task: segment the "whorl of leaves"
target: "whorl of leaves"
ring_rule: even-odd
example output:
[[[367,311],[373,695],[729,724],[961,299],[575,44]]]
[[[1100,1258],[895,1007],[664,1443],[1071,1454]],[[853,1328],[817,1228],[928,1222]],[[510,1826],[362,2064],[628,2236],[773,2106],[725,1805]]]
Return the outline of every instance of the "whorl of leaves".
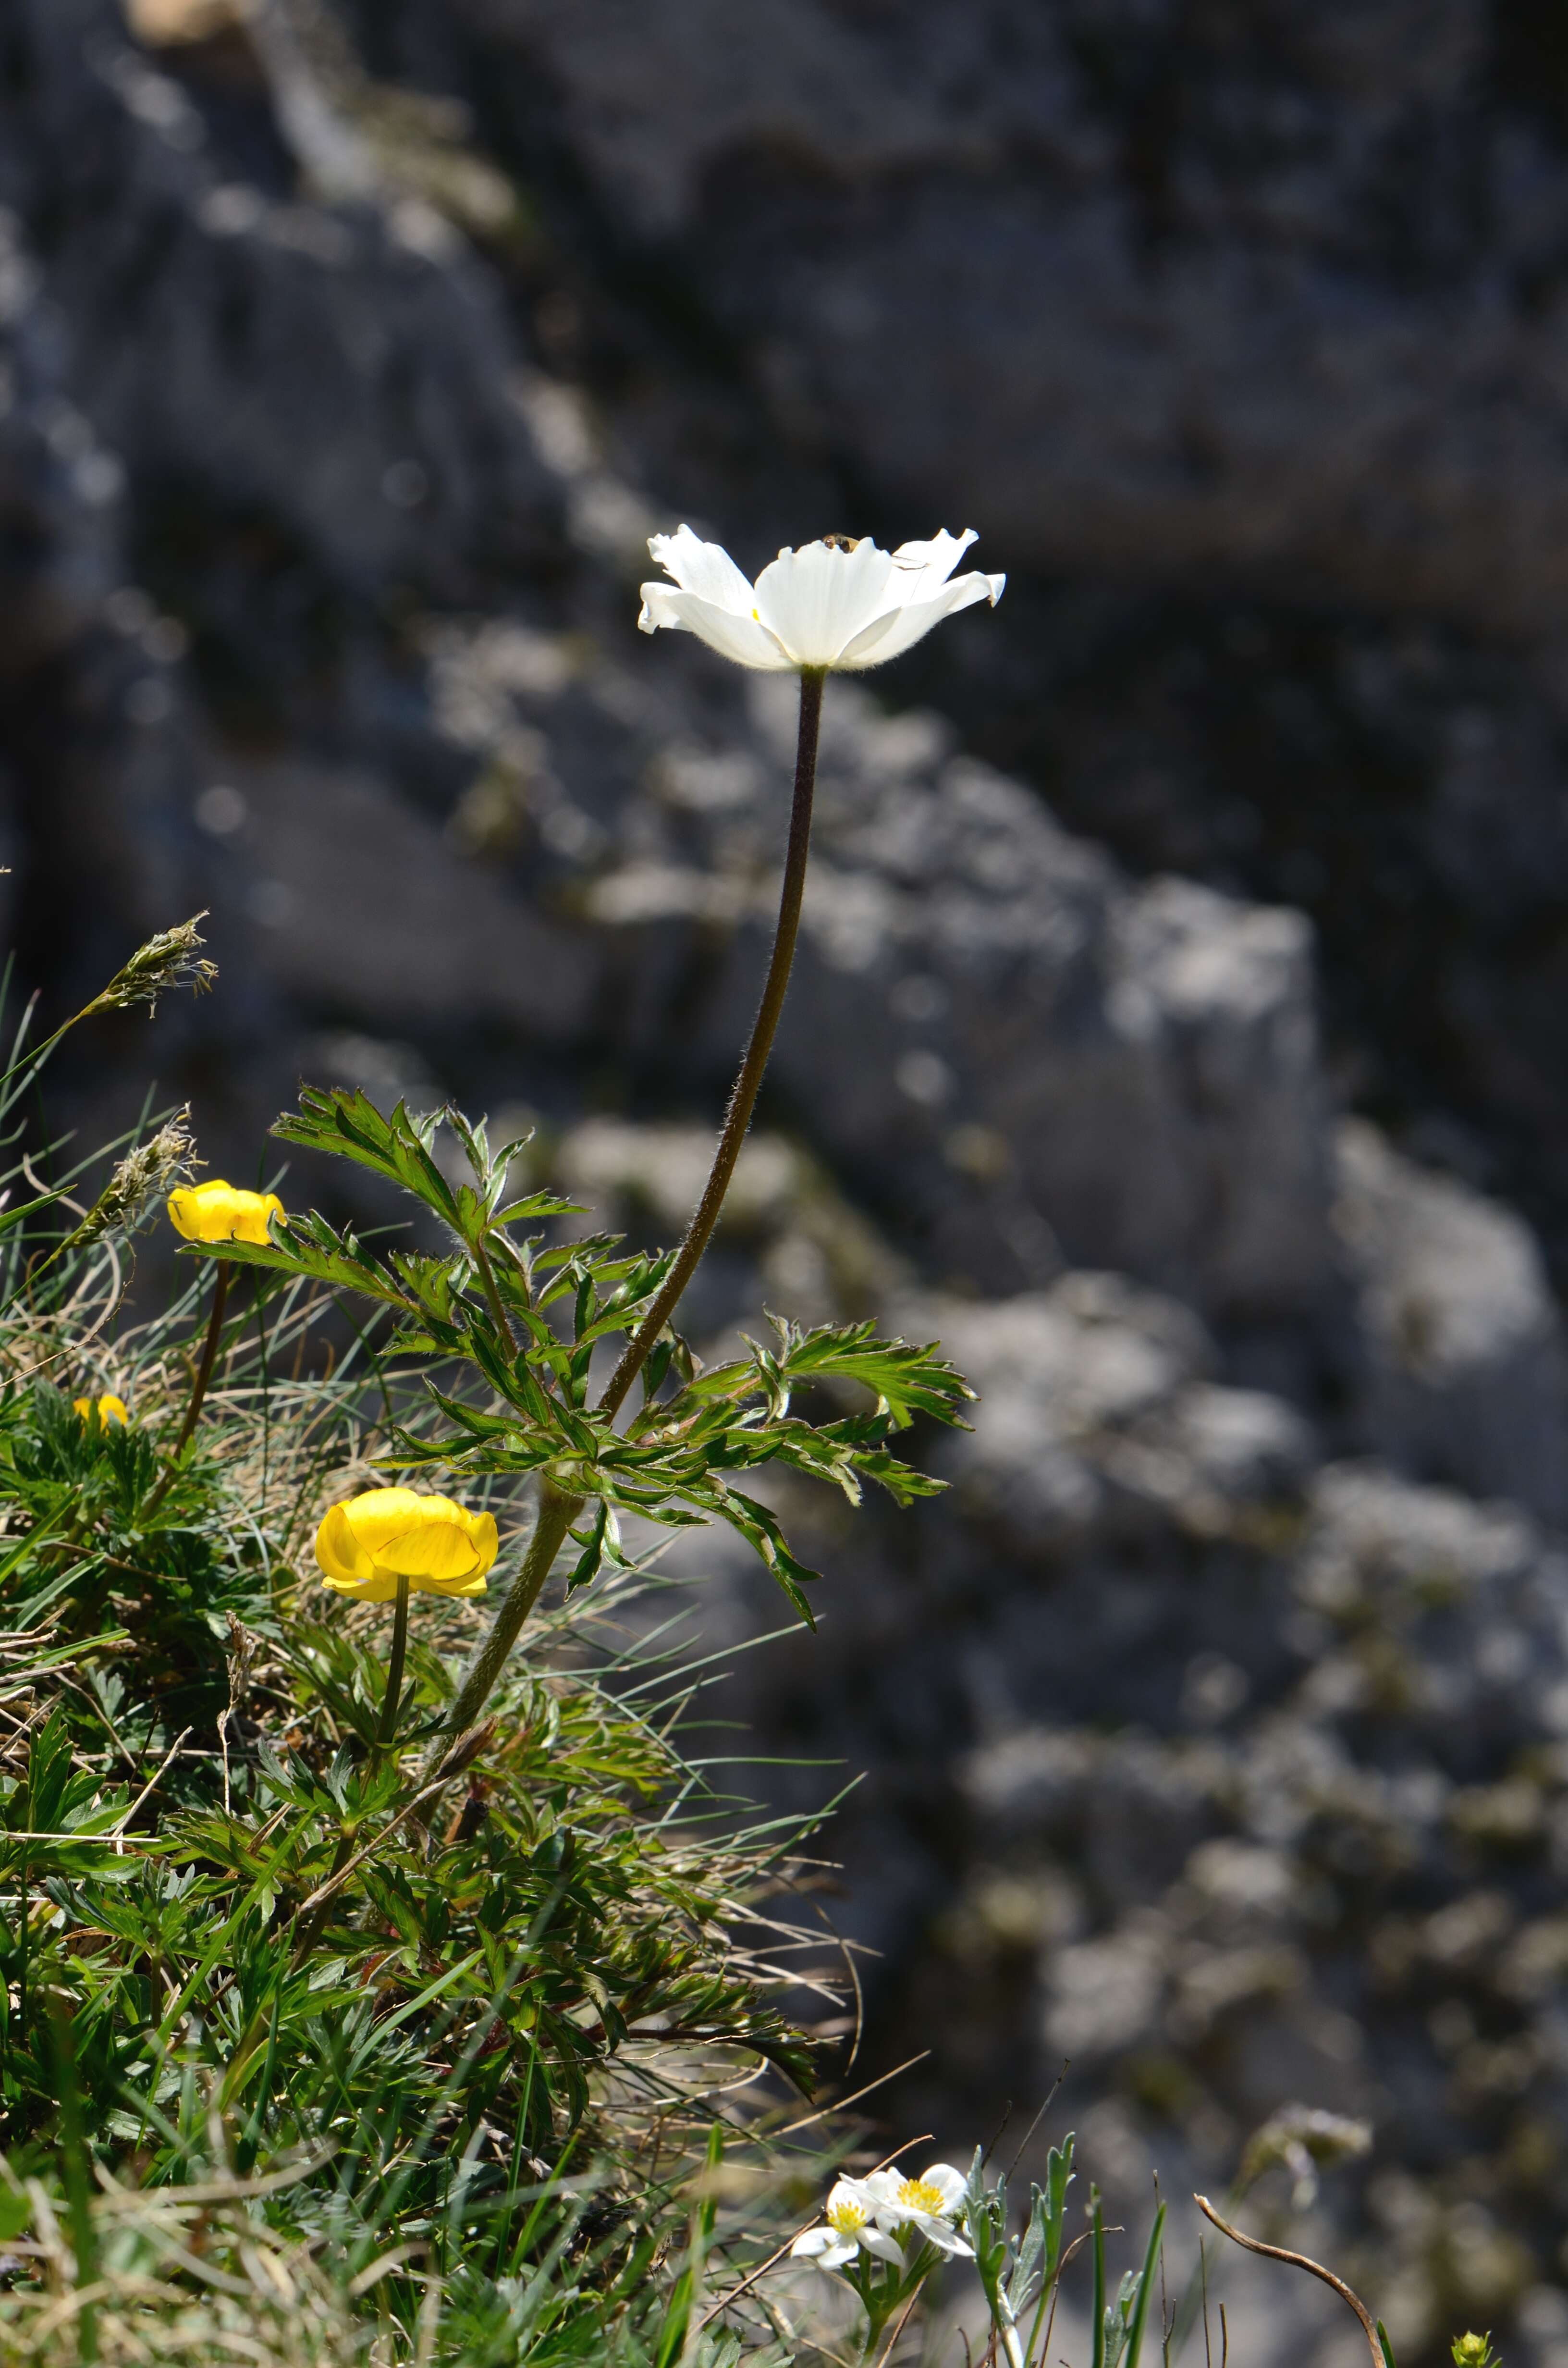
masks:
[[[485,1128],[449,1108],[416,1118],[401,1103],[385,1118],[361,1091],[309,1089],[273,1132],[290,1144],[349,1158],[400,1186],[437,1217],[453,1244],[446,1257],[396,1250],[382,1260],[315,1212],[272,1224],[269,1245],[222,1244],[224,1258],[355,1294],[400,1316],[393,1349],[441,1361],[444,1377],[425,1382],[443,1427],[397,1424],[379,1462],[387,1470],[471,1475],[540,1474],[563,1496],[588,1500],[570,1582],[577,1587],[622,1559],[619,1517],[630,1513],[671,1528],[722,1519],[748,1542],[803,1619],[812,1619],[805,1589],[818,1577],[793,1554],[776,1515],[732,1477],[772,1463],[832,1484],[857,1504],[869,1481],[904,1506],[944,1485],[891,1452],[891,1441],[919,1417],[955,1425],[972,1393],[936,1349],[880,1337],[871,1322],[805,1329],[774,1316],[772,1342],[704,1372],[681,1337],[667,1330],[643,1368],[642,1405],[623,1427],[590,1402],[595,1358],[631,1333],[665,1280],[673,1254],[625,1254],[618,1235],[548,1239],[540,1227],[579,1212],[548,1190],[511,1196],[507,1182],[522,1142],[491,1146]],[[437,1156],[437,1134],[448,1127],[469,1174],[455,1183]],[[835,1411],[847,1391],[872,1403]],[[213,1256],[210,1246],[191,1244],[187,1255]]]

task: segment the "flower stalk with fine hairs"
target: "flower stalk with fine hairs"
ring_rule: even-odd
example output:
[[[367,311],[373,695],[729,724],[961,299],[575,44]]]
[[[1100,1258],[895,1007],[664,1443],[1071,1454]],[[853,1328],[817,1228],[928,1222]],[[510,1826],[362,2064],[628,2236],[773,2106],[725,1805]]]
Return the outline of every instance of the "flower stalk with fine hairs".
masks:
[[[749,1127],[784,1004],[798,937],[808,862],[824,683],[829,671],[860,671],[914,645],[944,617],[984,598],[994,606],[1006,579],[972,574],[952,580],[952,569],[974,536],[947,534],[883,552],[873,541],[835,536],[781,553],[752,585],[726,552],[682,527],[676,535],[653,537],[649,549],[673,582],[643,584],[641,629],[690,631],[732,661],[755,669],[798,672],[801,700],[792,799],[777,927],[757,1012],[729,1101],[709,1178],[666,1279],[630,1338],[599,1401],[598,1412],[612,1417],[619,1411],[688,1284],[712,1235]],[[469,1666],[421,1777],[427,1782],[478,1717],[585,1500],[543,1480],[534,1529],[520,1568]]]
[[[824,671],[801,672],[799,737],[790,822],[778,917],[767,973],[753,1030],[733,1089],[710,1177],[666,1281],[630,1339],[600,1401],[600,1411],[612,1416],[619,1410],[708,1246],[747,1133],[787,991],[799,926],[808,859]],[[432,1774],[458,1739],[476,1720],[585,1501],[563,1493],[547,1483],[541,1485],[534,1529],[523,1563],[485,1637],[472,1657],[424,1773]]]

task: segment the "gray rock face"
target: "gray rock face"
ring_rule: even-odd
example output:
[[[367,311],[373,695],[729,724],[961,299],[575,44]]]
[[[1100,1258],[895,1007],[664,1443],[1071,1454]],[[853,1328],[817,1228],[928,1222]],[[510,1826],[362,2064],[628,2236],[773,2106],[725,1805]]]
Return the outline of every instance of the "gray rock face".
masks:
[[[124,577],[128,470],[97,433],[66,365],[62,324],[43,268],[17,215],[0,208],[0,920],[28,984],[47,982],[68,1012],[97,989],[136,943],[198,905],[171,807],[191,786],[190,708],[180,659],[190,640],[185,626]]]
[[[493,282],[429,209],[326,209],[299,202],[275,164],[272,186],[235,177],[191,91],[126,39],[118,12],[98,0],[23,0],[7,29],[14,81],[28,101],[8,110],[0,188],[35,231],[59,319],[69,324],[71,381],[95,427],[151,493],[200,500],[290,533],[343,586],[365,593],[400,577],[460,598],[492,568],[536,564],[552,547],[559,506],[506,383],[514,356]]]
[[[1568,613],[1568,478],[1551,426],[1563,331],[1558,311],[1499,294],[1499,268],[1548,272],[1568,213],[1568,170],[1530,116],[1483,113],[1493,45],[1480,0],[1378,0],[1323,11],[1275,6],[1197,22],[1175,8],[988,0],[958,12],[935,0],[895,16],[785,0],[738,32],[720,0],[676,0],[653,16],[623,0],[586,13],[533,0],[460,0],[459,16],[546,92],[564,145],[622,243],[676,268],[745,356],[766,398],[794,438],[853,455],[856,472],[888,502],[927,502],[933,487],[1020,563],[1160,573],[1220,564],[1533,629]],[[1481,190],[1489,234],[1470,228]]]
[[[1078,1270],[1048,1291],[991,1304],[926,1304],[899,1310],[900,1327],[908,1337],[938,1337],[980,1393],[971,1429],[943,1443],[939,1469],[954,1481],[966,1512],[1023,1555],[1050,1557],[1097,1536],[1158,1533],[1174,1522],[1197,1535],[1225,1528],[1238,1507],[1287,1497],[1316,1459],[1311,1429],[1277,1398],[1213,1385],[1214,1350],[1187,1310],[1114,1276]]]
[[[1065,836],[1021,786],[952,753],[932,718],[881,719],[864,694],[835,681],[824,726],[816,847],[800,955],[772,1073],[815,1143],[873,1191],[896,1165],[899,1220],[917,1230],[949,1269],[984,1281],[1048,1274],[1065,1258],[1121,1266],[1232,1317],[1301,1314],[1321,1297],[1332,1269],[1310,934],[1298,915],[1252,909],[1174,880],[1133,891],[1098,851]],[[575,905],[599,929],[607,971],[639,975],[643,988],[615,1022],[630,1053],[666,1041],[676,1003],[687,1060],[720,1075],[747,1027],[770,922],[778,820],[792,744],[792,692],[764,683],[732,739],[703,749],[666,749],[637,780],[635,743],[620,757],[630,794],[602,819]],[[555,728],[552,769],[571,773],[572,700],[557,689],[540,699],[517,691],[489,715],[484,752],[498,759],[511,733]],[[598,770],[616,685],[597,682]]]
[[[776,1078],[824,1152],[871,1185],[896,1167],[902,1219],[948,1269],[990,1284],[1046,1277],[1065,1258],[1126,1267],[1230,1317],[1293,1315],[1320,1296],[1330,1261],[1308,934],[1296,916],[1256,912],[1175,882],[1131,892],[1097,852],[1063,836],[1024,789],[955,756],[933,723],[884,722],[847,687],[835,685],[825,752],[821,851]],[[181,814],[171,832],[189,875],[216,865],[219,898],[240,901],[270,981],[307,1012],[381,1033],[495,1018],[553,1054],[598,1033],[631,1061],[671,1029],[690,1081],[712,1091],[750,1016],[790,721],[767,695],[703,747],[673,747],[681,677],[666,669],[662,699],[613,665],[489,624],[434,639],[420,763],[470,778],[449,837],[365,766],[220,758],[231,824],[205,854]],[[297,239],[283,200],[225,182],[195,106],[81,1],[23,24],[41,91],[30,192],[36,215],[64,208],[48,268],[73,329],[72,361],[139,486],[205,488],[220,511],[258,505],[283,520],[340,587],[407,570],[433,590],[496,560],[493,532],[542,535],[562,511],[561,435],[503,393],[513,360],[475,269],[398,245],[398,220],[313,212]],[[108,279],[137,269],[152,310],[178,313],[166,351],[154,337],[116,344]],[[485,796],[520,837],[511,882],[483,864]],[[400,508],[404,461],[426,491]],[[857,1029],[837,1025],[845,990],[856,996]],[[164,400],[153,365],[162,353],[175,393]]]
[[[1205,2184],[1284,2099],[1371,2123],[1370,2171],[1329,2174],[1316,2246],[1378,2294],[1398,2347],[1418,2352],[1477,2306],[1543,2323],[1564,2192],[1559,2157],[1542,2145],[1527,2179],[1494,2192],[1483,2226],[1449,2169],[1486,2155],[1497,2130],[1545,2132],[1561,2108],[1555,2017],[1567,1950],[1559,1906],[1568,1816],[1568,1576],[1560,1549],[1520,1510],[1411,1482],[1373,1461],[1325,1461],[1301,1418],[1278,1400],[1212,1382],[1212,1349],[1187,1308],[1113,1277],[1073,1272],[1046,1291],[993,1303],[902,1304],[905,1329],[939,1336],[981,1385],[972,1434],[945,1436],[937,1452],[954,1489],[912,1521],[890,1516],[849,1590],[829,1568],[818,1636],[738,1662],[727,1706],[748,1719],[759,1750],[840,1748],[870,1776],[839,1819],[850,1930],[888,1955],[880,2042],[892,2063],[940,2035],[941,2074],[915,2073],[903,2110],[951,2122],[955,2082],[981,2113],[1071,2067],[1060,2110],[1091,2135],[1119,2210],[1134,2211],[1148,2171],[1138,2112],[1158,2123],[1162,2183]],[[740,1639],[771,1620],[759,1578],[702,1538],[682,1542],[686,1566],[715,1571],[714,1634]],[[795,1489],[783,1506],[795,1541],[828,1556],[838,1525]],[[1117,2096],[1123,2144],[1101,2123]]]
[[[1568,1351],[1536,1239],[1517,1215],[1449,1179],[1424,1173],[1401,1157],[1365,1122],[1346,1121],[1337,1133],[1335,1225],[1356,1281],[1366,1376],[1361,1418],[1368,1442],[1402,1467],[1487,1495],[1508,1496],[1557,1520],[1568,1507]]]
[[[1203,8],[1085,0],[884,6],[783,0],[739,34],[710,0],[568,11],[534,0],[345,0],[383,71],[464,91],[494,146],[535,192],[556,241],[532,291],[551,350],[601,388],[622,450],[695,516],[721,521],[749,564],[824,522],[897,535],[967,518],[1015,578],[1002,619],[963,623],[903,672],[959,720],[972,748],[1044,787],[1061,818],[1144,873],[1173,870],[1262,904],[1306,904],[1321,931],[1331,1033],[1354,1054],[1359,1090],[1403,1123],[1431,1118],[1470,1138],[1462,1171],[1530,1209],[1560,1281],[1568,1269],[1568,1109],[1558,1028],[1566,861],[1562,458],[1554,423],[1562,342],[1568,96],[1554,11],[1539,0]]]

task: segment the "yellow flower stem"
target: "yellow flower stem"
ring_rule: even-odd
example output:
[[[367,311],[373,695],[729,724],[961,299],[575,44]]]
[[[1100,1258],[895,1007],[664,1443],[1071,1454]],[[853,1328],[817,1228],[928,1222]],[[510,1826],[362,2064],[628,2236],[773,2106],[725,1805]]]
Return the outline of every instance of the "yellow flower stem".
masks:
[[[801,672],[800,721],[791,814],[774,946],[753,1030],[731,1095],[710,1176],[669,1276],[632,1335],[599,1402],[599,1411],[611,1416],[618,1412],[687,1285],[711,1236],[752,1118],[785,999],[798,934],[809,855],[813,796],[825,670]],[[457,1739],[474,1725],[586,1498],[565,1495],[542,1483],[532,1537],[517,1577],[498,1606],[492,1625],[472,1658],[442,1728],[421,1770],[420,1783],[429,1782]]]
[[[181,1429],[162,1476],[143,1508],[143,1518],[158,1507],[171,1484],[179,1460],[194,1431],[213,1370],[220,1343],[231,1271],[228,1260],[216,1261],[216,1278],[211,1309],[200,1360]]]
[[[383,1749],[391,1746],[395,1734],[406,1654],[410,1593],[410,1582],[406,1576],[400,1575],[397,1583],[392,1639],[385,1686],[381,1716],[377,1739],[378,1747]]]

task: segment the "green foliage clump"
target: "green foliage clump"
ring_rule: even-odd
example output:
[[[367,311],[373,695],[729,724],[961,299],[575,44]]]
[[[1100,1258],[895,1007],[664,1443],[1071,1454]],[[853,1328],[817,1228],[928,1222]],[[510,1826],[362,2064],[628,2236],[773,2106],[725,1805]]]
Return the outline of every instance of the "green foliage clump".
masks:
[[[552,1238],[565,1204],[506,1190],[514,1152],[455,1113],[383,1118],[361,1095],[307,1092],[283,1139],[346,1156],[400,1183],[446,1234],[442,1251],[374,1250],[318,1215],[272,1223],[268,1243],[190,1244],[199,1269],[167,1308],[130,1320],[131,1233],[190,1156],[179,1122],[133,1146],[91,1204],[73,1173],[38,1192],[18,1163],[0,1238],[0,2357],[230,2356],[245,2324],[265,2358],[501,2361],[729,2357],[735,2340],[697,2326],[698,2259],[728,2261],[713,2184],[750,2165],[754,2252],[794,2173],[768,2133],[813,2077],[812,2041],[783,2011],[777,1961],[799,1835],[745,1824],[680,1755],[679,1728],[703,1679],[680,1643],[684,1601],[624,1541],[622,1521],[730,1520],[803,1611],[807,1580],[769,1509],[732,1477],[770,1462],[907,1501],[933,1486],[888,1443],[920,1411],[955,1419],[964,1385],[937,1357],[857,1327],[778,1338],[709,1372],[671,1330],[647,1345],[639,1408],[621,1422],[589,1396],[597,1360],[631,1342],[670,1261],[623,1256],[611,1237]],[[501,1613],[404,1588],[395,1609],[326,1594],[311,1547],[326,1507],[387,1478],[436,1471],[500,1525]],[[548,1590],[528,1570],[534,1491],[570,1504],[574,1533]],[[20,1163],[19,1107],[33,1071],[19,1051],[0,1087],[0,1126]],[[521,1644],[472,1682],[507,1615]],[[408,1674],[389,1685],[392,1623]]]

